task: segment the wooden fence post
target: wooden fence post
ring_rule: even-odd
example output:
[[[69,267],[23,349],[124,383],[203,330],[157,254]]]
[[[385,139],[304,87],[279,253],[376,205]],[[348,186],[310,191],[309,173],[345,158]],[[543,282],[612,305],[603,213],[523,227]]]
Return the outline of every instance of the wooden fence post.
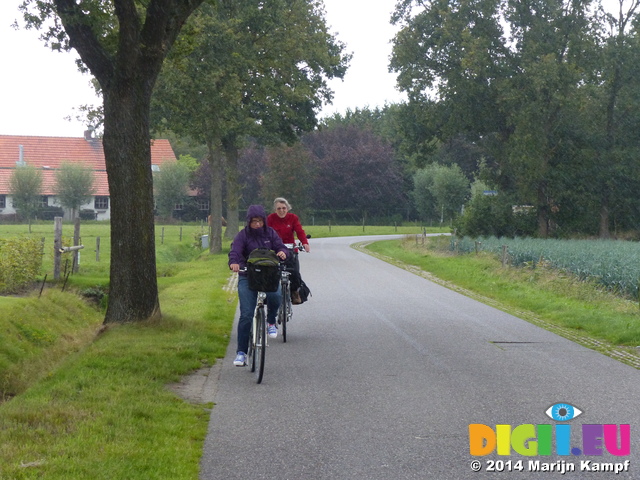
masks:
[[[80,218],[76,217],[74,221],[74,236],[73,241],[74,241],[73,245],[76,246],[80,245]],[[73,260],[72,273],[78,273],[79,267],[80,254],[77,250],[73,252]]]
[[[59,280],[60,276],[61,258],[61,254],[60,250],[62,246],[62,217],[55,217],[54,220],[54,280]]]
[[[100,260],[100,238],[98,235],[96,238],[96,262],[99,262]]]

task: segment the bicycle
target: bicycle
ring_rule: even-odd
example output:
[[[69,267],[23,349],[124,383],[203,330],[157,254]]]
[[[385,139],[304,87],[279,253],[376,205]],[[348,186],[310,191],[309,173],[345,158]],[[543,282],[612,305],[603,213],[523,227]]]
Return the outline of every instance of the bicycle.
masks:
[[[280,263],[280,269],[281,275],[280,284],[282,300],[277,317],[277,323],[281,326],[283,343],[286,343],[287,325],[292,318],[293,311],[292,306],[290,286],[290,278],[291,272],[288,271],[285,263]],[[292,255],[297,255],[300,250],[305,251],[300,240],[295,244],[284,244],[288,248]]]
[[[292,317],[292,305],[290,291],[290,282],[289,277],[291,273],[286,269],[286,265],[281,264],[280,273],[281,271],[281,276],[280,285],[282,298],[280,307],[278,311],[277,322],[282,327],[281,335],[284,343],[286,343],[287,325]]]
[[[257,297],[257,301],[252,323],[248,350],[247,354],[250,371],[255,373],[256,377],[256,383],[260,384],[263,378],[266,349],[267,345],[266,324],[267,322],[265,308],[266,292],[259,291]]]

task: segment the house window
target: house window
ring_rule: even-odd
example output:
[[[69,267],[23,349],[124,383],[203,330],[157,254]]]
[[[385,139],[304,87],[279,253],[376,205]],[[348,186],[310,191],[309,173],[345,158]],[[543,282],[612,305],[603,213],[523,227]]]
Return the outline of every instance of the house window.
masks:
[[[47,195],[41,197],[41,201],[40,206],[44,208],[46,208],[49,206],[48,197],[49,196],[45,196]]]
[[[210,209],[210,202],[208,199],[204,198],[198,198],[197,201],[197,205],[199,210],[208,212]]]
[[[0,209],[2,209],[6,208],[6,195],[0,195]]]
[[[97,210],[107,210],[109,207],[109,197],[105,196],[96,196],[94,199],[94,209]]]
[[[181,211],[182,209],[183,211],[184,205],[181,203],[179,203],[175,205],[175,210]]]

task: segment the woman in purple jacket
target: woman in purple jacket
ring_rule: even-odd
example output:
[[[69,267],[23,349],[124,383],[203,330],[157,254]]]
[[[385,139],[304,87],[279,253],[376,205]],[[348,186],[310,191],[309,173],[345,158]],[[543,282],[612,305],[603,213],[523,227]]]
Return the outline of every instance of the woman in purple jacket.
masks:
[[[234,362],[234,366],[245,366],[251,325],[254,312],[257,301],[257,291],[250,290],[245,270],[247,257],[256,248],[265,247],[275,251],[280,260],[285,260],[288,254],[288,250],[274,229],[267,225],[266,213],[263,207],[259,205],[251,205],[247,212],[247,226],[237,234],[232,243],[229,255],[229,266],[232,271],[239,273],[238,284],[238,294],[240,306],[240,315],[238,325],[238,339],[237,354]],[[280,302],[281,294],[279,290],[267,293],[267,318],[268,326],[267,330],[269,337],[273,338],[277,337],[276,317]]]

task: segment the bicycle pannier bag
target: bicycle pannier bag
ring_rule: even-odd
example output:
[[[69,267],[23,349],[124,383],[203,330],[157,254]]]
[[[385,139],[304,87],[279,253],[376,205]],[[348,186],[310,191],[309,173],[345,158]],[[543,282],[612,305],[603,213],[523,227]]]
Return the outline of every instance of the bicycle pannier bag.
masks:
[[[300,296],[302,303],[306,302],[307,301],[309,296],[311,296],[311,292],[309,288],[304,281],[301,280],[301,284],[299,289],[298,292]]]
[[[267,292],[274,292],[278,290],[280,278],[279,269],[279,260],[275,252],[267,248],[259,248],[252,251],[247,258],[247,263],[248,285],[251,290]]]

